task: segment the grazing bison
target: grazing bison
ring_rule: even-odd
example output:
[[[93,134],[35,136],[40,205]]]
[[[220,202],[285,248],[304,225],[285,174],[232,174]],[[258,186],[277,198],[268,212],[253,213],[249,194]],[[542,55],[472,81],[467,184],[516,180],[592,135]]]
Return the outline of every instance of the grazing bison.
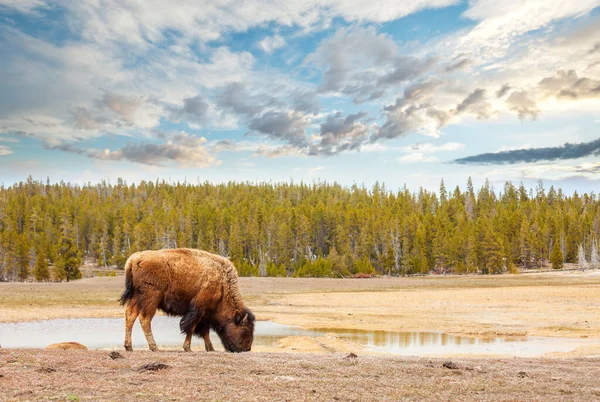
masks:
[[[127,351],[132,351],[132,328],[138,316],[150,350],[154,351],[158,350],[151,331],[151,321],[157,309],[161,310],[172,316],[181,316],[180,329],[186,336],[183,346],[185,351],[190,351],[191,339],[194,334],[203,337],[207,351],[214,351],[208,334],[211,328],[218,334],[226,350],[232,352],[243,352],[250,351],[253,340],[255,316],[243,304],[238,286],[238,277],[234,265],[226,258],[203,251],[191,249],[170,249],[155,251],[144,251],[135,253],[126,261],[126,287],[120,299],[122,305],[128,304],[126,312],[126,330],[124,346]]]

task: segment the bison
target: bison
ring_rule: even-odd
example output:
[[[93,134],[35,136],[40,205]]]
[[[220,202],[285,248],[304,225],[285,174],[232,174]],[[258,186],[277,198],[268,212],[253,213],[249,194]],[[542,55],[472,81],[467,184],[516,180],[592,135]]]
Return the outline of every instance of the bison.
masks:
[[[249,309],[244,306],[239,289],[237,271],[229,259],[204,251],[192,249],[170,249],[166,250],[137,252],[130,256],[125,265],[125,290],[120,299],[122,305],[127,304],[125,319],[126,332],[124,346],[127,351],[132,351],[131,333],[138,314],[150,351],[158,351],[151,329],[151,321],[158,308],[171,316],[181,316],[180,327],[182,334],[186,335],[183,347],[185,351],[191,351],[191,339],[194,334],[203,337],[206,351],[214,351],[208,334],[211,328],[217,333],[225,349],[230,352],[243,352],[250,351],[253,339],[255,317]]]

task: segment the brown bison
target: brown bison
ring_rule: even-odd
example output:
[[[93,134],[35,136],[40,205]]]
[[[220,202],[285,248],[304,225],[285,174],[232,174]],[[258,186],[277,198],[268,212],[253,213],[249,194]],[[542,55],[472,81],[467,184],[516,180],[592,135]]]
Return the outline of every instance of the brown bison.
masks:
[[[185,351],[190,351],[191,339],[194,334],[203,337],[206,351],[214,351],[208,334],[211,328],[218,334],[226,350],[232,352],[243,352],[250,351],[253,340],[255,316],[243,304],[238,286],[237,272],[231,261],[223,257],[203,251],[191,249],[170,249],[166,250],[137,252],[130,256],[125,265],[126,273],[125,289],[120,300],[122,305],[128,304],[126,311],[126,330],[124,346],[127,351],[132,351],[132,328],[138,316],[150,350],[154,351],[158,350],[151,331],[151,321],[157,309],[161,310],[172,316],[182,316],[180,323],[181,332],[186,335],[183,347]]]

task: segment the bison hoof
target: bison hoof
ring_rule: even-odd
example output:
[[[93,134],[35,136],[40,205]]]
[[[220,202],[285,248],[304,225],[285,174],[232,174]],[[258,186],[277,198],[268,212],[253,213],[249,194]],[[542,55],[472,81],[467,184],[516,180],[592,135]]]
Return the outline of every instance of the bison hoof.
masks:
[[[132,346],[130,345],[124,345],[126,351],[130,351],[129,352],[133,351]]]
[[[155,352],[159,351],[158,347],[156,346],[151,346],[149,347],[150,351]]]
[[[191,348],[189,347],[184,347],[184,351],[187,352],[192,352]]]

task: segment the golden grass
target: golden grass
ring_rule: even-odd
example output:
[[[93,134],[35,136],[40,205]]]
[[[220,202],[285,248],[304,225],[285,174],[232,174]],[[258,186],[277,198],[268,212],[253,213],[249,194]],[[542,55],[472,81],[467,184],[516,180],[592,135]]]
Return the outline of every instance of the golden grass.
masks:
[[[467,276],[355,279],[241,278],[240,285],[246,304],[253,309],[259,319],[312,328],[331,328],[440,331],[457,334],[481,336],[494,335],[529,335],[600,338],[600,271],[493,276]],[[96,277],[68,283],[0,283],[0,322],[58,318],[93,317],[123,317],[123,308],[116,302],[123,288],[123,277]]]

